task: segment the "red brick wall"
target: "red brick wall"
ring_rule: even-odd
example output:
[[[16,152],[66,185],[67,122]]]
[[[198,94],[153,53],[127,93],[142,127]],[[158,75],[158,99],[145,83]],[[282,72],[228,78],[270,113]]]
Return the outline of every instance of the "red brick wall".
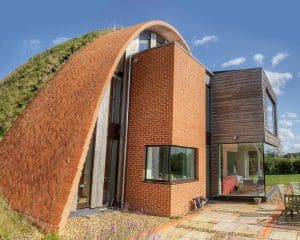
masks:
[[[166,46],[139,53],[134,58],[132,68],[128,141],[128,157],[127,162],[125,200],[132,209],[145,209],[151,213],[167,216],[181,214],[190,210],[190,199],[205,194],[205,99],[204,68],[174,43]],[[197,148],[197,180],[188,183],[172,185],[168,184],[144,182],[145,171],[146,145],[178,145]]]
[[[130,101],[130,107],[128,139],[128,152],[126,176],[126,189],[125,191],[126,197],[125,201],[134,209],[146,209],[152,213],[168,216],[170,215],[170,198],[171,190],[170,185],[162,184],[153,184],[143,182],[145,177],[145,169],[146,145],[172,144],[173,94],[173,82],[174,64],[173,60],[174,52],[174,47],[171,45],[167,47],[157,48],[152,50],[139,53],[134,58],[132,66]]]
[[[0,143],[0,187],[13,208],[23,213],[42,229],[47,232],[61,230],[69,214],[71,202],[74,192],[78,185],[86,153],[96,120],[99,107],[104,89],[111,79],[113,73],[130,42],[142,31],[149,28],[158,32],[169,40],[177,40],[188,49],[185,42],[173,27],[161,21],[152,21],[116,31],[96,39],[78,52],[55,74],[49,83],[30,103],[8,132]],[[151,199],[155,198],[152,194],[168,193],[163,186],[152,186],[148,185],[149,191],[152,195]]]
[[[175,49],[174,86],[173,107],[173,144],[176,145],[196,148],[197,150],[196,160],[197,164],[196,169],[196,173],[197,181],[183,184],[173,185],[171,193],[172,201],[171,215],[177,215],[187,211],[190,208],[189,201],[193,198],[206,195],[206,105],[205,70],[197,61],[179,47],[177,45]]]

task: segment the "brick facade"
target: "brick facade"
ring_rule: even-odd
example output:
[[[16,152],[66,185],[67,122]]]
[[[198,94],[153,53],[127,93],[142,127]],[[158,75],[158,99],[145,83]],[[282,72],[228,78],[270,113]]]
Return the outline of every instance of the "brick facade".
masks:
[[[148,28],[156,31],[170,41],[177,41],[188,50],[188,46],[180,35],[172,26],[160,21],[152,21],[112,32],[98,38],[76,53],[53,77],[44,89],[34,98],[4,137],[0,143],[0,187],[12,207],[21,212],[37,225],[45,232],[60,231],[64,224],[70,212],[70,208],[74,193],[78,185],[88,147],[95,124],[104,89],[108,84],[121,58],[124,54],[128,46],[139,33]]]
[[[128,157],[127,162],[125,199],[130,208],[137,209],[143,209],[155,214],[166,216],[180,215],[190,210],[190,201],[197,196],[205,196],[205,168],[205,83],[204,79],[205,69],[180,47],[175,44],[170,44],[165,46],[138,53],[133,57],[130,100],[130,107],[128,141]],[[145,169],[146,145],[176,145],[197,148],[196,165],[196,180],[191,182],[176,184],[145,182]]]

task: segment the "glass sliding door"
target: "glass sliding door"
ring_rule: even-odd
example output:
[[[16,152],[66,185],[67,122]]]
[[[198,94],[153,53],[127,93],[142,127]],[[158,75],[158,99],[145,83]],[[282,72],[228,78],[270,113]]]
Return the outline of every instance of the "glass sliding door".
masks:
[[[219,153],[221,168],[221,195],[240,196],[265,196],[265,189],[264,168],[263,164],[264,154],[264,148],[262,143],[245,143],[241,144],[225,144],[219,145]]]

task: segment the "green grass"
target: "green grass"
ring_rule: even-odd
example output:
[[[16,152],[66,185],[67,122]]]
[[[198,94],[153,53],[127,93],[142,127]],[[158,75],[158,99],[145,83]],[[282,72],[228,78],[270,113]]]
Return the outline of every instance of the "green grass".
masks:
[[[23,111],[32,98],[34,98],[37,94],[48,82],[51,78],[62,66],[70,57],[73,54],[82,47],[97,37],[105,34],[112,30],[99,30],[86,34],[81,37],[74,38],[66,42],[49,49],[42,53],[35,56],[29,60],[26,64],[22,65],[0,82],[0,141],[6,132],[7,132],[14,122]]]
[[[279,184],[283,184],[287,185],[291,183],[289,182],[300,182],[300,174],[287,174],[285,175],[266,175],[265,178],[266,184],[267,186],[271,186]]]
[[[60,239],[58,235],[54,233],[47,235],[45,235],[41,232],[34,226],[30,223],[19,213],[11,209],[9,205],[2,195],[0,193],[0,240],[14,240],[18,239],[23,240],[58,240]]]
[[[40,233],[38,229],[33,226],[28,222],[18,213],[12,210],[8,204],[0,194],[0,239],[42,239],[44,236]]]

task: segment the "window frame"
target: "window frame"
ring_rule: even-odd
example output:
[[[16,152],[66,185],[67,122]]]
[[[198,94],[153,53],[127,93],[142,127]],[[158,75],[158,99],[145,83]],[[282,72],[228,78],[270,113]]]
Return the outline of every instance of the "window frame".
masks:
[[[164,183],[167,184],[175,184],[185,182],[197,181],[198,180],[197,169],[198,163],[197,165],[198,149],[196,149],[198,148],[175,145],[162,144],[160,145],[146,145],[145,148],[145,153],[144,172],[144,182]],[[190,149],[194,150],[194,177],[190,178],[180,179],[175,179],[171,180],[170,175],[171,177],[171,149],[172,147],[179,148]],[[168,147],[168,160],[167,158],[168,164],[168,178],[167,180],[155,179],[148,179],[147,176],[147,166],[148,148],[150,147]]]

